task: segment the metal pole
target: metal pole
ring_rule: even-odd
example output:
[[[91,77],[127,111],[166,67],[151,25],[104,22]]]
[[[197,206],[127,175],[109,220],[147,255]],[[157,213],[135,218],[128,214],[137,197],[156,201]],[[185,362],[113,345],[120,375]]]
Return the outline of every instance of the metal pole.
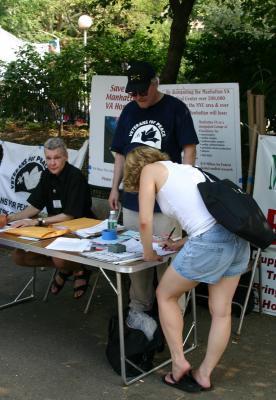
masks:
[[[85,54],[84,59],[84,108],[85,120],[88,124],[88,101],[87,82],[87,59]],[[84,29],[84,50],[86,49],[87,43],[87,29]]]

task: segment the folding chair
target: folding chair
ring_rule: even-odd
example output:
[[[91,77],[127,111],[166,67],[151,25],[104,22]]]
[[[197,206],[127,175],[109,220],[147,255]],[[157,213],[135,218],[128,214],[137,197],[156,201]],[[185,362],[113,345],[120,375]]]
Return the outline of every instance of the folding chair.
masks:
[[[241,312],[239,320],[238,328],[235,334],[235,338],[237,341],[240,337],[242,327],[247,307],[249,298],[252,288],[254,280],[254,276],[258,267],[259,279],[258,293],[259,297],[259,312],[262,313],[262,279],[261,266],[260,268],[261,262],[261,248],[256,249],[256,255],[254,250],[251,250],[251,257],[248,266],[248,271],[252,270],[251,271],[251,274],[249,283],[248,283],[246,296],[243,305],[240,304],[235,302],[241,309]]]
[[[31,300],[35,299],[35,294],[36,274],[36,268],[33,268],[33,272],[32,275],[24,286],[14,298],[10,301],[6,303],[0,305],[0,310],[17,304]],[[24,294],[28,291],[29,293],[29,289],[31,290],[30,294]]]

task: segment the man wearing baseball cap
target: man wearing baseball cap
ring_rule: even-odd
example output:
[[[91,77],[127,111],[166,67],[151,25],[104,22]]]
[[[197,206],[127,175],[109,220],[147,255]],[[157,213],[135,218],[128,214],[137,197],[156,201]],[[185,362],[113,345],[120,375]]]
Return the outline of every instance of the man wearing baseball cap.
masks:
[[[109,198],[110,209],[119,209],[119,186],[123,177],[124,163],[127,153],[138,146],[145,145],[154,147],[168,154],[173,162],[188,164],[194,164],[196,155],[196,145],[199,143],[190,112],[185,103],[175,97],[163,93],[158,90],[159,80],[153,67],[145,61],[136,61],[131,63],[127,71],[127,83],[125,91],[129,94],[131,101],[124,108],[119,118],[112,144],[111,149],[115,154],[115,161],[112,187]],[[138,329],[141,315],[151,310],[154,299],[154,288],[153,284],[154,270],[148,269],[131,275],[130,300],[131,327]],[[138,193],[123,193],[123,224],[128,229],[139,230],[138,205]],[[154,234],[163,236],[169,233],[173,227],[177,227],[174,232],[175,237],[181,235],[180,227],[176,221],[163,215],[156,203],[153,223]],[[157,266],[157,275],[159,280],[166,267]]]

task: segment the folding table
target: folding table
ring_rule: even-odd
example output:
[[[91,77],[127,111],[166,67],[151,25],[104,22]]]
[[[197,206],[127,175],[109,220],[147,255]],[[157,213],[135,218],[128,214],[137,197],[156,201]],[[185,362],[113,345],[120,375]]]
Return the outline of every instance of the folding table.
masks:
[[[117,265],[88,258],[80,254],[47,249],[46,246],[51,243],[54,239],[46,239],[38,241],[32,241],[24,239],[5,233],[0,233],[0,245],[7,247],[20,249],[44,255],[55,257],[83,264],[88,268],[97,268],[107,280],[117,297],[118,316],[119,324],[120,351],[121,365],[121,376],[124,384],[129,385],[164,366],[172,361],[169,359],[156,366],[149,371],[143,371],[138,366],[134,365],[140,373],[136,378],[130,378],[126,376],[126,367],[125,363],[127,362],[133,365],[125,356],[124,329],[123,304],[122,293],[122,284],[121,280],[122,274],[131,274],[149,268],[151,268],[166,261],[165,256],[162,262],[153,262],[137,261],[129,264]],[[185,354],[193,350],[197,347],[197,332],[195,293],[194,289],[188,295],[188,300],[191,300],[192,310],[192,321],[185,338],[184,342],[184,346],[189,342],[188,347],[184,349]],[[17,295],[15,300],[0,307],[0,309],[6,307],[17,304],[21,302],[33,299],[35,295],[35,281],[36,273],[34,268],[33,276],[21,292]],[[116,276],[116,285],[110,280],[106,272],[107,270],[115,272]],[[30,284],[32,287],[32,294],[29,296],[21,297],[22,294]]]

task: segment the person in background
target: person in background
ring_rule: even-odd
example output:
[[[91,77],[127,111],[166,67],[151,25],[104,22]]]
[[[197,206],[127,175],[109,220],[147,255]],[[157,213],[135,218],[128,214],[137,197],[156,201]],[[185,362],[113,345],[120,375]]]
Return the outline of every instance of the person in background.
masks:
[[[6,218],[6,223],[12,222],[13,227],[44,226],[62,222],[76,218],[93,216],[91,209],[91,197],[89,187],[86,179],[79,169],[68,163],[68,154],[66,146],[64,142],[61,138],[49,138],[44,145],[44,149],[47,169],[42,172],[40,180],[37,186],[28,198],[29,205],[24,210],[17,213],[9,214]],[[91,272],[79,264],[68,261],[24,251],[17,248],[13,253],[13,259],[16,264],[23,266],[45,266],[57,268],[58,271],[52,284],[51,289],[51,294],[58,294],[63,287],[69,276],[74,275],[74,298],[79,299],[85,292],[88,285]],[[39,214],[44,208],[45,206],[48,216],[40,219]]]
[[[202,172],[190,165],[181,165],[168,160],[168,156],[156,149],[148,147],[139,147],[130,152],[126,158],[124,176],[124,187],[127,192],[139,192],[139,220],[140,232],[144,253],[144,261],[159,261],[163,259],[153,250],[152,241],[154,210],[154,203],[156,199],[163,213],[177,219],[188,236],[176,242],[168,241],[162,244],[173,250],[181,249],[165,272],[157,288],[157,298],[161,325],[170,350],[172,361],[172,371],[163,377],[163,382],[168,385],[189,392],[198,392],[212,389],[211,373],[219,361],[227,345],[231,331],[231,309],[233,296],[237,287],[241,274],[247,270],[250,253],[249,243],[220,225],[216,221],[208,211],[200,195],[197,184],[206,180]],[[183,317],[178,301],[181,295],[197,286],[201,282],[207,283],[209,292],[209,307],[212,319],[205,358],[197,369],[191,370],[191,366],[184,356],[183,347]]]
[[[183,102],[173,96],[162,93],[158,88],[159,80],[152,66],[144,61],[134,61],[127,71],[128,81],[125,89],[132,100],[124,108],[119,118],[112,144],[111,149],[115,154],[115,160],[112,187],[109,198],[110,209],[119,209],[119,187],[123,177],[125,158],[130,150],[138,146],[146,145],[168,153],[174,162],[186,164],[194,164],[196,155],[196,147],[198,140],[189,110]],[[130,327],[138,329],[141,314],[152,309],[155,296],[154,281],[154,269],[148,269],[131,275],[130,298],[130,311],[132,315]],[[123,193],[123,225],[128,229],[139,230],[138,219],[138,193]],[[174,237],[181,236],[181,229],[175,219],[162,215],[157,204],[154,210],[154,234],[160,236],[168,235],[175,226]],[[163,268],[158,268],[157,273],[159,279],[167,266],[165,263]]]

